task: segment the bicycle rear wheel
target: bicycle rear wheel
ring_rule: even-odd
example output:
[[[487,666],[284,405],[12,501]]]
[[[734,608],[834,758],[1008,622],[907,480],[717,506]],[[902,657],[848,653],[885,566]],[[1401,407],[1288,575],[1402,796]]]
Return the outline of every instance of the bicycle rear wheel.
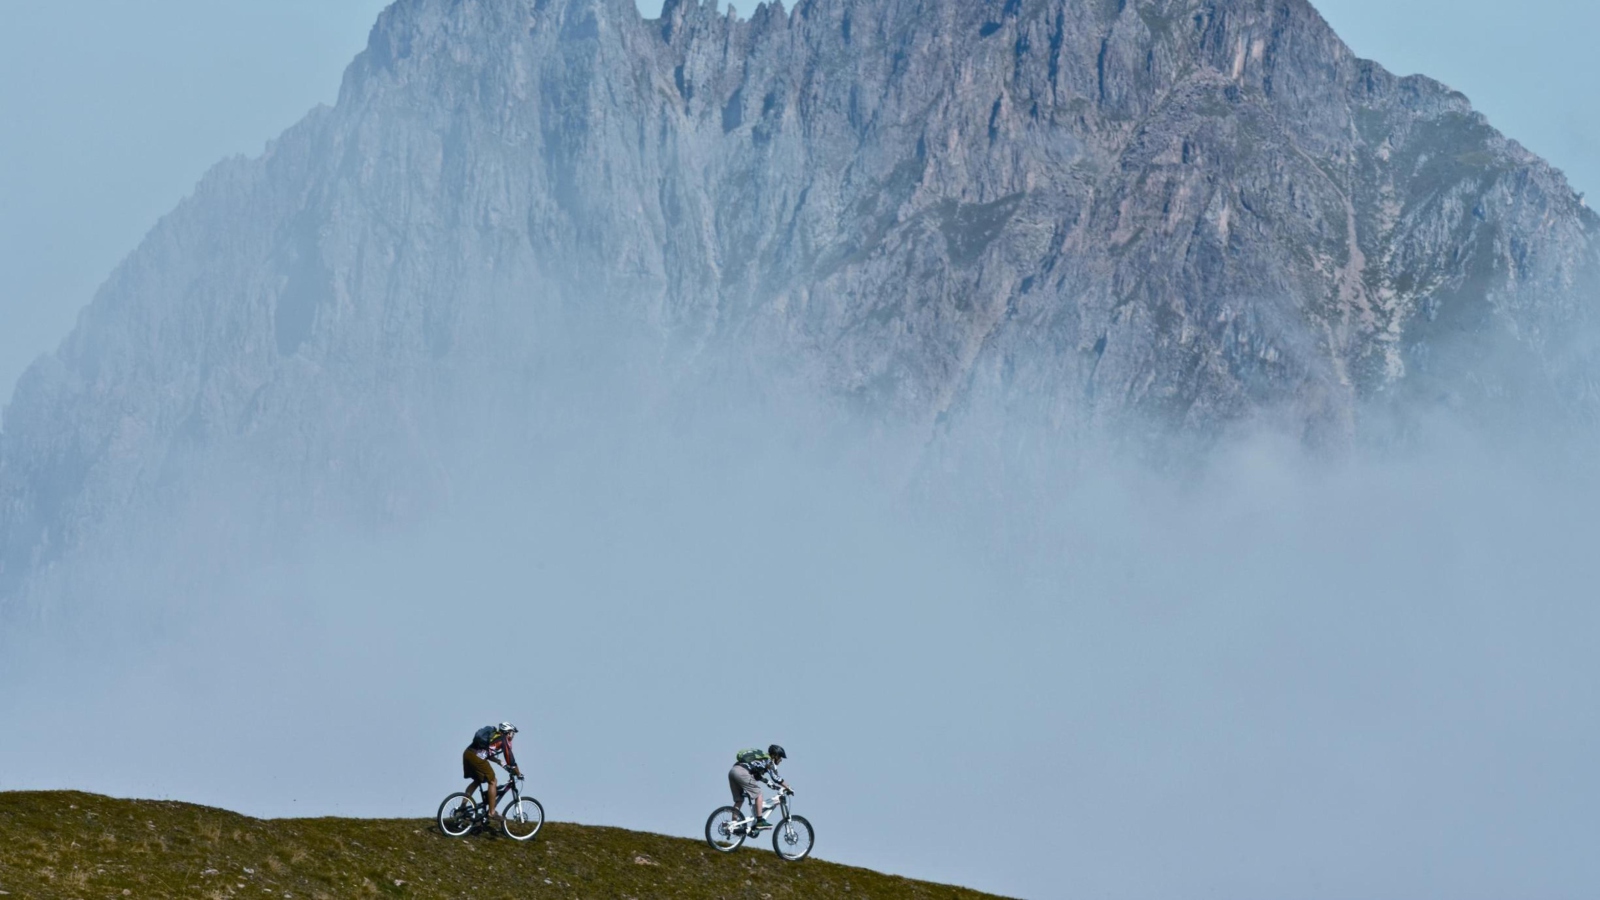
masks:
[[[540,829],[544,821],[544,812],[542,806],[537,800],[530,797],[523,797],[508,806],[504,813],[502,828],[507,836],[520,841],[530,840]]]
[[[447,796],[439,807],[436,819],[442,833],[452,837],[461,837],[470,832],[476,823],[478,806],[466,793],[456,792]]]
[[[797,861],[806,858],[811,852],[814,842],[814,832],[808,820],[799,816],[793,816],[787,820],[781,821],[774,826],[773,839],[774,851],[784,860]]]
[[[738,808],[730,806],[717,808],[708,818],[705,829],[706,840],[712,849],[722,852],[730,852],[741,846],[747,837],[742,828],[736,834],[732,824],[743,818]]]

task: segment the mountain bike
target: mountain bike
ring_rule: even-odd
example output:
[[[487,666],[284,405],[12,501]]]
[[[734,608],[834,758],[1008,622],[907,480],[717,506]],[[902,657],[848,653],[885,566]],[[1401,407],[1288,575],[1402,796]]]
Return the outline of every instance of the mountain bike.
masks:
[[[514,775],[511,781],[497,787],[502,819],[500,825],[506,836],[519,841],[530,840],[544,824],[544,810],[538,800],[521,794],[520,785],[524,778]],[[462,837],[477,828],[490,826],[486,784],[481,789],[483,799],[475,801],[467,792],[456,792],[448,795],[440,805],[436,818],[442,833],[452,837]]]
[[[773,850],[781,859],[797,861],[809,856],[814,843],[814,830],[807,819],[791,813],[789,798],[795,793],[786,786],[767,784],[778,791],[778,806],[781,811],[781,819],[768,827],[773,828]],[[755,814],[745,819],[739,806],[724,806],[715,810],[707,820],[705,833],[708,844],[718,852],[731,852],[742,846],[746,839],[756,837],[761,829],[757,827]]]

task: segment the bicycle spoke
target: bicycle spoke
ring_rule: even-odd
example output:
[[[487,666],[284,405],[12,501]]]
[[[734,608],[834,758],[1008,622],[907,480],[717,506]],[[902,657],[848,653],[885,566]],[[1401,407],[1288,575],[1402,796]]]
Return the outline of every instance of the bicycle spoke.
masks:
[[[777,824],[774,830],[773,839],[774,850],[781,857],[787,860],[797,860],[805,858],[811,851],[814,841],[814,836],[810,823],[802,817],[796,816]]]
[[[464,835],[474,827],[477,817],[477,808],[471,799],[459,793],[447,797],[441,805],[437,817],[438,826],[447,835],[457,837]]]
[[[707,821],[705,833],[708,842],[712,848],[722,852],[727,852],[738,848],[746,838],[742,828],[735,830],[735,826],[742,818],[737,810],[732,807],[722,807],[715,811]]]
[[[533,837],[542,826],[544,819],[544,812],[538,801],[528,797],[520,797],[505,809],[503,829],[508,836],[518,840],[527,840]]]

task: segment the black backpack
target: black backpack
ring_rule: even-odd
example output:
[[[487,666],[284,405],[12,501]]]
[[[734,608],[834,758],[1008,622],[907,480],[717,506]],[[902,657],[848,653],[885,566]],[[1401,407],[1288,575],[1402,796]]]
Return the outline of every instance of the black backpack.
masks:
[[[495,726],[484,726],[475,732],[472,743],[472,748],[481,750],[488,749],[494,740],[499,736],[499,732]]]

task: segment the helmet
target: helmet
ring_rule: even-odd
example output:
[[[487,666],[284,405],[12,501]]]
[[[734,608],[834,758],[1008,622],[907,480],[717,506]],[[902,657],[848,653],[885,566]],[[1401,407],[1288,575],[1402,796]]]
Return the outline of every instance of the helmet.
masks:
[[[783,747],[777,744],[769,745],[768,751],[768,755],[775,760],[781,760],[786,759],[786,753]]]
[[[502,721],[497,725],[497,730],[503,733],[517,733],[518,731],[516,726],[509,722]]]

